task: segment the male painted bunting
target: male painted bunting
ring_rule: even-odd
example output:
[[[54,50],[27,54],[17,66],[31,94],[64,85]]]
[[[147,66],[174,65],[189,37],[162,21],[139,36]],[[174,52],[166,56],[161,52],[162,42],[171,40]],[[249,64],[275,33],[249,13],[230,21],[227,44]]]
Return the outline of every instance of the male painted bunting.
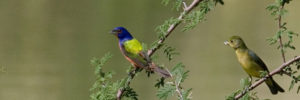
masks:
[[[254,52],[247,48],[246,44],[244,42],[241,37],[237,36],[232,36],[229,40],[224,42],[225,45],[228,45],[234,49],[239,62],[243,68],[247,73],[250,77],[251,80],[253,75],[253,77],[256,77],[261,78],[261,74],[264,70],[265,71],[269,73],[269,72],[266,65],[265,64]],[[272,77],[269,77],[265,82],[269,88],[272,94],[277,94],[279,90],[279,92],[284,92],[284,90],[274,81]]]
[[[143,52],[143,49],[141,44],[137,39],[133,38],[131,34],[123,27],[117,27],[112,30],[112,34],[116,36],[118,38],[119,42],[119,47],[122,53],[125,57],[133,66],[137,68],[141,68],[159,73],[161,76],[166,78],[171,76],[169,72],[163,69],[162,69],[156,65],[151,61],[149,55],[148,57],[147,53]]]

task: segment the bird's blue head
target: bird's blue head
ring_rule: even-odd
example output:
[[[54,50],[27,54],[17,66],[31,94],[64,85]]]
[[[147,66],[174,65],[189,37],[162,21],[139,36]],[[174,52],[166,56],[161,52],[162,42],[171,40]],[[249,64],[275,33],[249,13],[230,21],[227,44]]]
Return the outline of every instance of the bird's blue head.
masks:
[[[111,33],[117,37],[118,37],[118,38],[120,42],[124,42],[124,41],[133,39],[133,38],[129,32],[123,27],[117,27],[113,29]]]

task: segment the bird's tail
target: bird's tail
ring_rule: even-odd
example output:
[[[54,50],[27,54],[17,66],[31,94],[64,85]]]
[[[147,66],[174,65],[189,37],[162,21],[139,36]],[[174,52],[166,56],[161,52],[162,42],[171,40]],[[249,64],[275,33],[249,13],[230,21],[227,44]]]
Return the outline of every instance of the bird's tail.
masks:
[[[151,69],[155,72],[159,74],[161,76],[165,78],[171,77],[171,76],[170,72],[166,70],[159,67],[153,63],[151,65]]]
[[[279,92],[284,92],[284,89],[281,88],[272,78],[273,77],[269,78],[265,81],[265,82],[269,88],[272,94],[277,94],[279,90]]]

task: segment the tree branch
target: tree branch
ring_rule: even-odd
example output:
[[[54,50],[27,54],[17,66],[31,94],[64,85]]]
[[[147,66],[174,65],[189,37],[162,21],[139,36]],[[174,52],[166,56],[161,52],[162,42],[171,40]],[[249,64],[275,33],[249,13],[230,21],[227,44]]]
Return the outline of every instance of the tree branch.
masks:
[[[183,12],[181,14],[177,19],[179,20],[179,22],[171,25],[170,26],[167,31],[167,34],[162,38],[158,41],[158,45],[155,47],[149,50],[148,49],[148,53],[146,53],[150,56],[152,56],[153,53],[157,51],[156,50],[160,48],[165,40],[173,31],[182,21],[183,18],[186,13],[188,13],[194,8],[202,1],[204,0],[194,0],[189,6],[185,7]]]
[[[235,100],[237,100],[246,94],[247,92],[253,90],[255,88],[261,84],[268,78],[272,76],[281,72],[282,70],[283,69],[288,66],[294,63],[295,62],[300,60],[300,56],[297,56],[293,59],[289,60],[289,61],[284,63],[276,69],[269,73],[270,74],[266,76],[257,81],[248,88],[248,91],[246,90],[245,90],[237,95],[235,96]]]
[[[193,1],[189,6],[185,7],[184,6],[184,10],[177,19],[179,20],[179,22],[174,24],[170,25],[167,31],[167,34],[162,38],[158,41],[158,45],[155,47],[149,50],[148,51],[147,53],[149,56],[150,57],[160,48],[165,40],[182,21],[185,14],[188,13],[194,8],[202,1],[204,0],[193,0]],[[121,100],[122,96],[122,95],[124,92],[124,88],[120,88],[117,93],[117,97],[116,98],[117,100]],[[125,86],[129,86],[130,82],[134,77],[136,73],[132,73],[128,78],[125,84]]]
[[[280,33],[279,40],[278,39],[280,46],[281,51],[280,49],[282,57],[284,64],[286,62],[284,50],[284,47],[283,46],[281,34]],[[281,22],[282,18],[281,14],[279,14],[278,17],[278,26],[279,30],[282,29],[282,26]],[[284,7],[284,3],[283,6],[282,4],[280,8],[279,11],[280,12],[283,10]]]

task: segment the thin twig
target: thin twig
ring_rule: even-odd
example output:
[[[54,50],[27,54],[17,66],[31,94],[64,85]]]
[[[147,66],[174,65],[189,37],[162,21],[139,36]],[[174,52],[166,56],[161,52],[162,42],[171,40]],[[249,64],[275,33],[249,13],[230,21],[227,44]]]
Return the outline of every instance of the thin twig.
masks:
[[[176,91],[178,94],[180,98],[180,100],[184,100],[183,97],[181,90],[180,92],[181,89],[179,85],[180,85],[181,80],[177,82],[180,82],[178,83],[177,84],[175,80],[175,83]]]
[[[194,0],[189,6],[184,8],[184,10],[181,14],[177,19],[179,20],[179,22],[171,25],[170,26],[167,31],[166,35],[158,41],[157,46],[147,51],[149,52],[147,54],[150,56],[152,56],[153,53],[157,51],[156,50],[160,48],[165,40],[173,31],[182,21],[183,18],[185,14],[190,12],[192,9],[196,7],[199,2],[204,1],[202,0]]]
[[[179,20],[179,22],[175,24],[170,25],[167,31],[167,34],[162,38],[158,41],[158,45],[155,47],[149,50],[148,51],[147,53],[149,56],[150,57],[160,48],[165,40],[181,22],[185,14],[190,12],[191,10],[197,6],[197,4],[201,2],[202,1],[204,0],[193,0],[193,1],[188,7],[184,7],[184,10],[177,19]],[[118,90],[116,99],[119,100],[121,100],[123,92],[124,92],[124,87],[123,87]],[[132,73],[134,74],[129,76],[130,80],[125,83],[126,86],[129,86],[131,80],[134,78],[135,74],[136,73]]]
[[[286,61],[285,56],[284,49],[282,41],[281,33],[280,35],[279,37],[279,41],[278,39],[280,45],[280,49],[282,57],[284,64]],[[281,19],[282,21],[282,17],[279,13],[278,18],[278,27],[280,31],[282,28]],[[280,13],[283,9],[284,7],[284,4],[282,5],[281,6],[279,10]]]
[[[284,63],[276,69],[269,73],[270,74],[266,76],[257,81],[248,88],[248,91],[244,92],[241,93],[235,96],[235,100],[237,100],[246,94],[247,92],[252,90],[261,84],[268,78],[272,76],[281,72],[282,70],[283,69],[288,66],[294,63],[295,62],[300,60],[300,56],[296,56],[296,57],[292,59],[287,62]]]

